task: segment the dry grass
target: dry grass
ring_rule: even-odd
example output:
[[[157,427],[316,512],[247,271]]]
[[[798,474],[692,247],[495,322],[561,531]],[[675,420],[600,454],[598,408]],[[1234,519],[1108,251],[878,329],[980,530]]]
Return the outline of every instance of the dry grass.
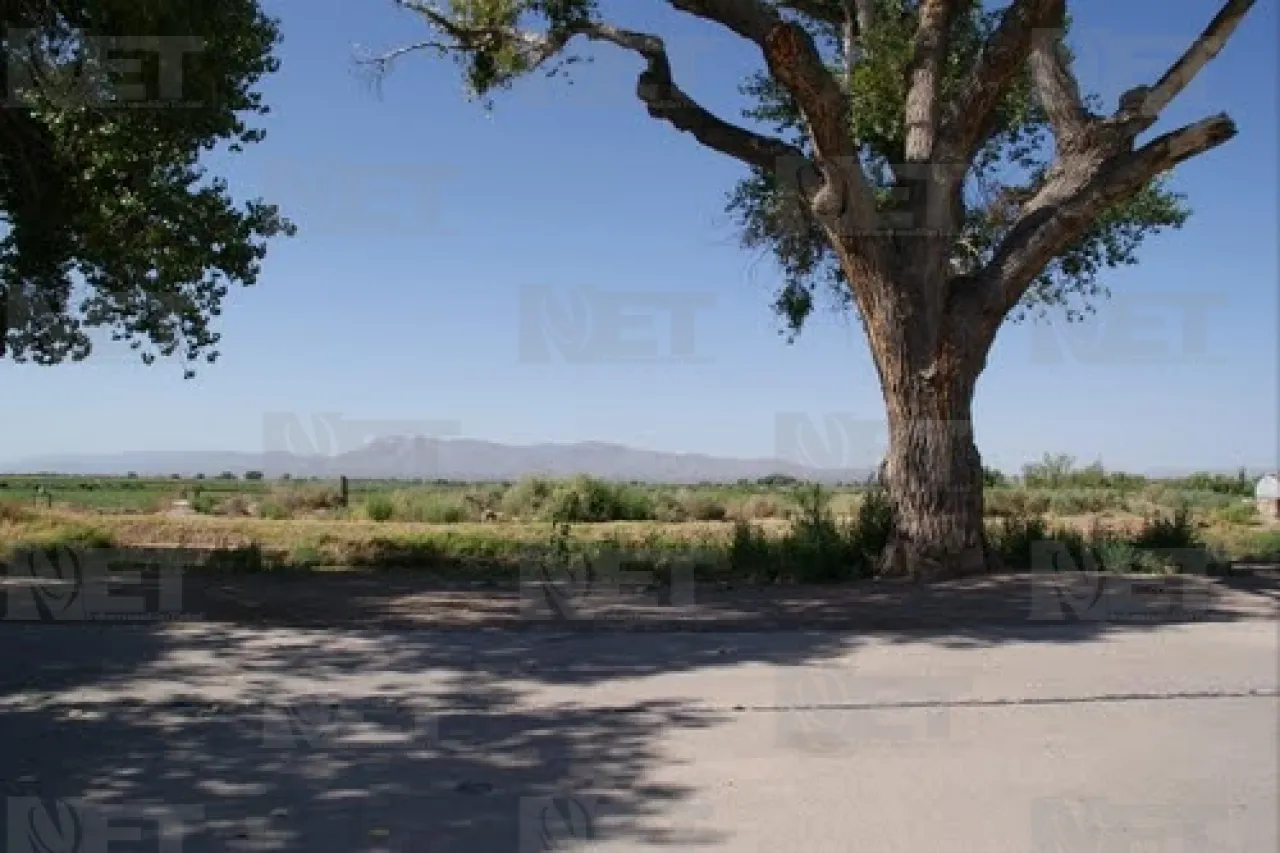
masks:
[[[17,544],[68,544],[143,548],[162,547],[221,550],[252,549],[284,557],[286,562],[329,564],[429,561],[436,558],[507,557],[528,546],[546,547],[553,527],[545,522],[460,523],[375,522],[363,519],[305,519],[273,520],[249,517],[107,514],[31,508],[0,503],[0,553]],[[607,522],[569,525],[572,540],[584,544],[612,542],[622,547],[678,550],[709,548],[722,553],[733,541],[734,523],[729,521]],[[1227,523],[1212,515],[1198,525],[1207,544],[1231,555],[1256,555],[1275,551],[1280,532],[1275,526]],[[1045,519],[1052,527],[1073,528],[1085,534],[1096,527],[1121,536],[1137,534],[1145,521],[1141,516],[1111,511],[1083,515],[1057,516]],[[780,538],[793,526],[789,520],[768,517],[751,523],[769,538]],[[988,519],[992,527],[1000,523],[998,519]]]
[[[505,556],[527,546],[546,546],[552,529],[547,523],[469,523],[441,524],[324,519],[273,520],[211,516],[184,517],[94,514],[89,526],[84,514],[56,510],[27,511],[18,518],[0,518],[0,549],[17,544],[51,544],[59,542],[90,542],[124,548],[177,548],[227,550],[254,548],[305,562],[360,563],[392,559],[407,561],[450,555]],[[570,525],[572,539],[583,544],[613,542],[623,547],[687,549],[701,547],[726,548],[734,534],[732,522],[608,522]],[[788,522],[772,519],[757,524],[771,534],[785,532]]]

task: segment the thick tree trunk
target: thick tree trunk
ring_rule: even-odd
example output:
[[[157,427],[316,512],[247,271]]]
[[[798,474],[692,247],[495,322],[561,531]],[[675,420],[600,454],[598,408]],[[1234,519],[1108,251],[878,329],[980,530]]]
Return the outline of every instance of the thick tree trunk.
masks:
[[[992,568],[983,526],[982,464],[974,439],[970,414],[973,377],[942,377],[932,384],[886,395],[888,407],[889,443],[885,472],[888,495],[895,511],[895,531],[881,559],[880,574],[930,580],[979,574]]]
[[[978,574],[996,568],[996,560],[987,543],[983,524],[982,461],[974,441],[971,410],[975,387],[998,324],[979,286],[954,277],[936,285],[901,286],[881,291],[891,294],[868,323],[869,338],[880,372],[889,424],[889,445],[883,470],[888,496],[894,508],[895,531],[880,560],[879,574],[933,580]]]

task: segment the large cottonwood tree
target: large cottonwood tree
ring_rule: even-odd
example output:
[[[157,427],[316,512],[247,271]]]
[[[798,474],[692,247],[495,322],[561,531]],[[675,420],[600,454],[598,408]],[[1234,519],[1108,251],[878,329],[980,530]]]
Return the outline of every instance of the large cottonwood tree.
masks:
[[[635,91],[650,114],[752,170],[729,200],[742,223],[745,243],[772,249],[785,274],[776,306],[795,332],[813,308],[817,288],[831,285],[862,320],[884,390],[890,437],[885,473],[897,527],[880,571],[929,578],[981,572],[993,563],[982,525],[982,468],[971,427],[971,402],[995,335],[1006,319],[1034,306],[1060,305],[1069,311],[1106,291],[1098,277],[1108,267],[1131,262],[1144,235],[1182,223],[1188,212],[1160,181],[1171,168],[1234,137],[1232,119],[1219,114],[1140,142],[1167,106],[1221,49],[1254,1],[1227,0],[1202,33],[1159,79],[1126,91],[1112,112],[1080,94],[1066,41],[1067,0],[1013,0],[994,10],[975,0],[651,0],[714,24],[757,47],[766,69],[743,86],[755,102],[750,126],[731,123],[695,102],[676,84],[662,38],[610,25],[592,0],[393,0],[428,24],[431,36],[371,60],[381,68],[406,53],[425,50],[460,60],[473,95],[485,96],[536,70],[561,71],[579,37],[634,51],[646,62]]]

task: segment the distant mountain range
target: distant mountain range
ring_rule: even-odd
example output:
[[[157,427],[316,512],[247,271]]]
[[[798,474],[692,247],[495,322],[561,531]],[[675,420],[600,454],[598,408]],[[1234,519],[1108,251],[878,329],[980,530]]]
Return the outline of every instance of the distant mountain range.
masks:
[[[361,479],[441,479],[471,481],[515,480],[524,475],[563,477],[585,474],[605,479],[669,483],[727,482],[781,475],[823,483],[866,481],[872,470],[824,470],[775,459],[741,459],[652,451],[599,442],[515,446],[475,440],[414,437],[380,437],[359,449],[335,455],[300,455],[277,451],[263,453],[208,451],[140,451],[109,455],[73,455],[34,457],[0,465],[5,473],[55,473],[92,476],[122,475],[132,470],[141,476],[195,475],[214,476],[226,470],[240,476],[250,470],[262,471],[266,477],[336,477],[340,475]]]
[[[210,477],[227,470],[239,476],[254,469],[273,479],[285,474],[295,477],[336,477],[343,475],[358,479],[443,479],[463,481],[503,481],[533,474],[558,477],[586,474],[605,479],[668,483],[733,482],[780,475],[821,483],[863,482],[874,473],[871,468],[839,470],[820,469],[777,459],[742,459],[653,451],[600,442],[516,446],[476,440],[415,437],[381,437],[356,450],[334,455],[306,455],[277,451],[262,453],[226,451],[141,451],[107,455],[69,455],[34,457],[0,464],[1,473],[54,473],[91,476],[123,475],[132,470],[142,476],[194,475],[200,472]],[[1156,479],[1183,477],[1201,469],[1160,468],[1139,472]],[[1246,466],[1253,478],[1276,469],[1272,466]],[[1238,468],[1218,468],[1215,473],[1235,474]]]

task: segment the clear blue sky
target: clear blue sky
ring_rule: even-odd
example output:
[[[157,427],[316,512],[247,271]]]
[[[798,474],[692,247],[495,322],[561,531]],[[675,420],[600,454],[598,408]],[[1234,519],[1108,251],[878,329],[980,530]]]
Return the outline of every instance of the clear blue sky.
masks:
[[[769,307],[776,277],[768,262],[739,249],[721,202],[743,168],[647,116],[634,94],[638,57],[613,49],[587,49],[597,62],[575,71],[576,85],[535,77],[499,99],[491,117],[465,98],[453,65],[424,55],[403,60],[376,93],[353,69],[357,48],[384,49],[424,36],[417,20],[385,0],[273,0],[268,8],[283,19],[282,71],[265,85],[273,112],[264,144],[219,166],[242,195],[266,194],[298,222],[301,235],[274,245],[259,287],[232,293],[221,324],[223,358],[185,383],[178,363],[144,367],[124,348],[103,347],[86,364],[43,368],[0,362],[6,413],[0,460],[49,453],[262,448],[264,412],[339,413],[350,419],[456,420],[464,436],[507,442],[602,440],[655,449],[746,456],[774,455],[778,412],[842,413],[873,420],[883,417],[876,378],[856,322],[823,314],[792,347],[785,345]],[[1139,265],[1108,278],[1117,296],[1091,328],[1012,326],[1004,329],[977,392],[976,419],[984,460],[1009,470],[1050,450],[1130,469],[1268,464],[1277,456],[1277,4],[1263,0],[1225,50],[1166,115],[1162,130],[1224,109],[1239,122],[1239,138],[1181,168],[1176,185],[1190,194],[1196,214],[1184,230],[1148,242]],[[607,342],[592,364],[566,364],[552,341],[549,362],[536,364],[521,346],[521,293],[536,286],[610,291],[683,293],[710,305],[695,312],[689,360],[619,365],[597,306],[595,333]],[[1113,106],[1120,90],[1153,79],[1215,13],[1218,0],[1079,0],[1072,5],[1082,82]],[[749,47],[654,0],[605,0],[613,21],[666,34],[682,86],[725,116],[738,116],[737,82],[759,62]],[[665,326],[625,333],[669,349]]]

